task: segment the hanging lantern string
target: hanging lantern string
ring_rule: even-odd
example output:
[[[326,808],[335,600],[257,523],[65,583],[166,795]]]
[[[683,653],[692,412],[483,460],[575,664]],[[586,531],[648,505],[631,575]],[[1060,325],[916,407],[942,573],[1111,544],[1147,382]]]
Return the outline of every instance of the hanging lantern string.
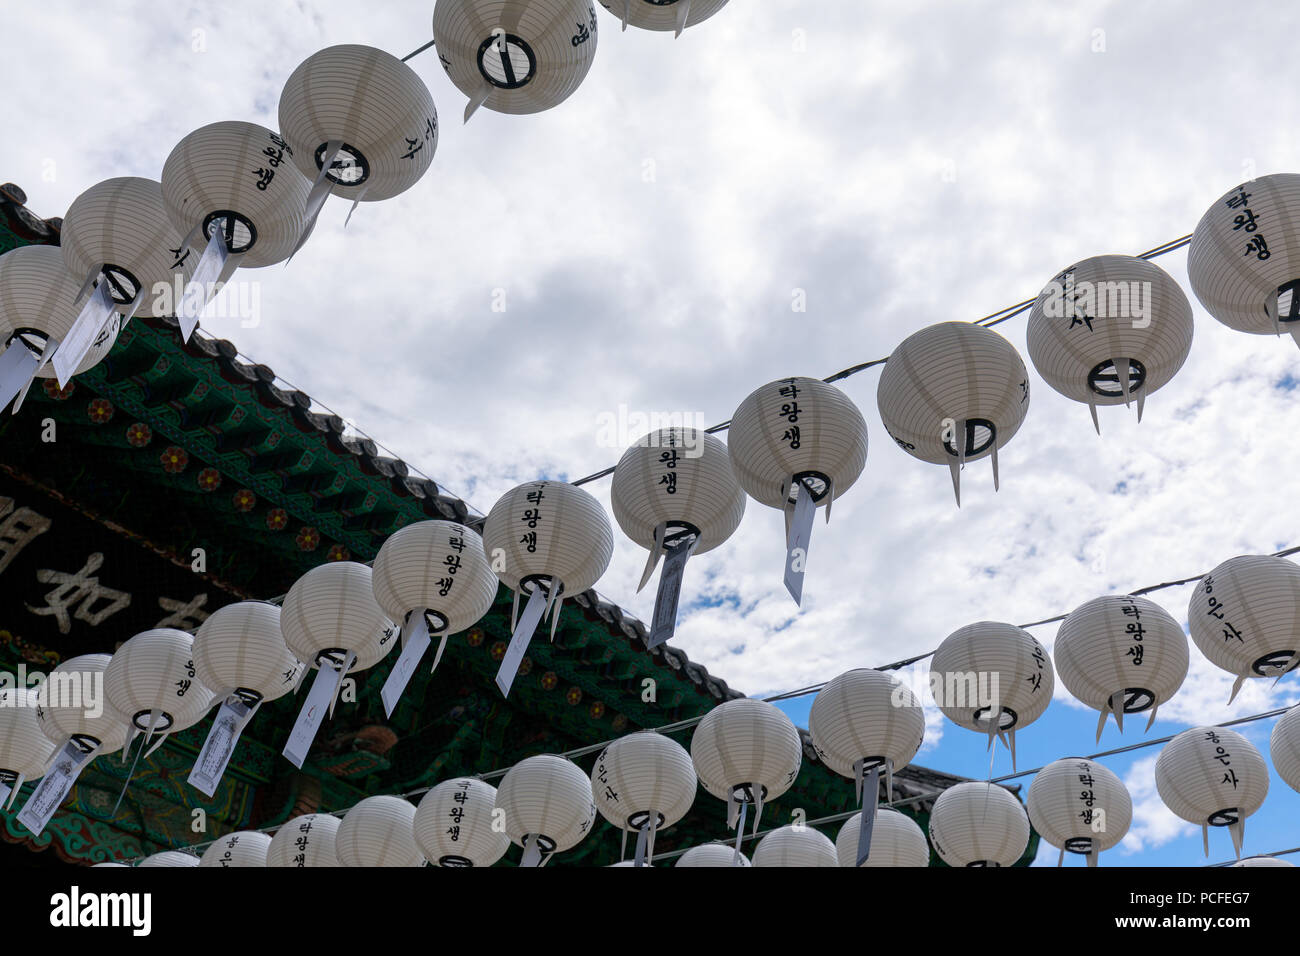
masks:
[[[402,63],[408,61],[424,51],[434,46],[436,41],[431,40],[412,52],[401,58]]]

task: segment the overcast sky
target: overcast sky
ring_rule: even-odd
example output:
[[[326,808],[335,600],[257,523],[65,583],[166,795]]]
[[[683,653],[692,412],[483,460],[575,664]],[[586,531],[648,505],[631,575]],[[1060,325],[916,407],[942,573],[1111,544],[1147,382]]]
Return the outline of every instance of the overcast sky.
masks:
[[[1190,232],[1209,204],[1246,177],[1297,169],[1297,90],[1268,66],[1291,61],[1300,10],[1273,3],[804,2],[739,0],[680,38],[627,30],[601,9],[599,47],[586,82],[560,108],[530,117],[480,112],[462,125],[464,101],[429,50],[412,61],[439,106],[442,138],[430,173],[405,195],[360,208],[344,231],[345,202],[330,201],[310,242],[289,265],[240,272],[241,295],[260,304],[259,325],[231,316],[203,324],[337,412],[484,513],[512,485],[541,476],[575,479],[618,461],[601,416],[674,413],[720,423],[754,387],[786,375],[822,376],[887,353],[911,332],[941,320],[973,320],[1033,295],[1062,268],[1089,255],[1139,252]],[[958,510],[946,469],[912,459],[887,440],[876,409],[876,368],[842,383],[869,422],[867,469],[813,536],[802,610],[783,591],[781,514],[752,502],[732,542],[690,562],[677,645],[740,690],[762,696],[933,649],[948,633],[974,620],[1036,621],[1094,598],[1205,571],[1228,557],[1300,544],[1293,485],[1300,468],[1300,353],[1289,338],[1244,335],[1217,324],[1193,300],[1181,251],[1157,260],[1187,291],[1197,312],[1192,354],[1176,379],[1148,399],[1142,425],[1124,408],[1102,408],[1099,438],[1086,411],[1034,377],[1027,421],[1001,454],[1001,491],[994,494],[988,461],[967,466]],[[315,2],[99,4],[45,0],[9,10],[11,48],[38,77],[0,100],[7,136],[4,177],[22,185],[40,216],[62,215],[79,192],[112,175],[159,177],[166,154],[192,128],[232,118],[275,126],[278,95],[291,69],[321,46],[358,41],[403,55],[430,39],[432,4]],[[1151,735],[1294,703],[1298,679],[1252,682],[1228,708],[1230,678],[1193,652],[1192,674]],[[1139,821],[1116,862],[1168,862],[1200,841],[1161,807],[1141,762],[1130,768]],[[1070,700],[1058,682],[1045,758],[1094,752],[1095,713]],[[920,763],[967,774],[984,757],[980,738],[932,718]],[[648,620],[654,588],[634,594],[645,553],[622,537],[599,591]],[[1299,797],[1274,776],[1269,827],[1247,825],[1255,851],[1300,845]],[[1191,587],[1151,595],[1184,623]],[[1023,316],[997,327],[1028,361]],[[1251,736],[1266,754],[1270,721]],[[587,486],[608,505],[608,480]],[[1142,739],[1140,721],[1115,742]],[[1034,632],[1051,647],[1055,625]],[[791,311],[800,289],[808,311]]]

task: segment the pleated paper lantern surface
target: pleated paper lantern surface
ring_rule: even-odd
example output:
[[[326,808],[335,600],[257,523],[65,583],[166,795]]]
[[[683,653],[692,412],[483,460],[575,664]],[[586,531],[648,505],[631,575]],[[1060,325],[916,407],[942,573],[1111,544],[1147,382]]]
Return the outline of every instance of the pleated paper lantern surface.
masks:
[[[961,627],[943,641],[931,659],[930,686],[940,710],[958,726],[988,735],[991,745],[994,734],[1005,735],[1015,763],[1015,732],[1029,725],[1041,715],[1050,703],[1054,686],[1053,668],[1045,648],[1028,632],[1012,624],[984,621]]]
[[[861,867],[928,867],[930,858],[929,846],[924,833],[916,822],[906,815],[891,809],[882,807],[876,809],[870,846],[870,855]],[[861,815],[854,815],[845,822],[836,839],[835,848],[839,867],[854,867],[857,857],[862,819]]]
[[[1123,715],[1149,711],[1148,730],[1160,705],[1171,699],[1181,686],[1189,668],[1188,642],[1179,623],[1156,603],[1140,596],[1108,595],[1088,601],[1071,612],[1059,628],[1054,645],[1054,659],[1064,687],[1077,699],[1100,712],[1097,730],[1098,741],[1107,715],[1114,714],[1121,731]]]
[[[102,181],[81,194],[70,206],[61,229],[61,251],[66,268],[77,282],[101,270],[107,275],[114,302],[124,306],[132,302],[138,292],[144,293],[136,315],[147,317],[172,315],[198,260],[198,253],[182,248],[184,236],[170,219],[163,202],[161,186],[157,181],[136,177],[120,177]]]
[[[144,858],[136,865],[140,867],[199,867],[201,858],[190,853],[179,851],[163,851]]]
[[[497,793],[496,807],[504,812],[504,824],[510,840],[524,849],[523,866],[541,866],[555,853],[570,849],[588,835],[598,813],[592,798],[591,781],[577,765],[567,759],[551,755],[538,755],[525,759],[514,765],[502,780]]]
[[[1289,862],[1277,857],[1252,857],[1234,862],[1231,866],[1236,867],[1295,867],[1294,863]]]
[[[907,765],[920,747],[924,734],[924,712],[920,700],[903,684],[890,674],[870,669],[855,669],[839,675],[824,686],[813,701],[809,716],[809,731],[818,755],[829,768],[841,776],[859,780],[873,768],[895,771]]]
[[[308,179],[316,181],[329,154],[328,143],[340,142],[344,151],[333,160],[328,177],[333,193],[362,202],[389,199],[412,187],[429,168],[438,143],[437,115],[431,93],[415,71],[391,54],[373,47],[349,44],[324,48],[304,60],[290,76],[280,96],[278,121],[282,135],[293,149],[293,162]]]
[[[1300,175],[1286,173],[1264,176],[1233,188],[1208,209],[1194,230],[1188,253],[1188,275],[1193,291],[1208,313],[1234,330],[1256,334],[1278,334],[1287,330],[1300,345],[1300,247]]]
[[[336,852],[340,865],[348,867],[418,867],[427,864],[414,838],[413,827],[416,809],[410,802],[395,796],[382,795],[365,798],[346,813],[335,837]]]
[[[107,755],[120,751],[125,744],[127,731],[120,718],[104,702],[104,675],[112,658],[107,653],[76,656],[64,661],[51,671],[39,695],[41,703],[36,713],[38,726],[57,747],[74,737],[97,741],[101,745],[96,755]]]
[[[748,857],[737,853],[730,847],[719,844],[704,844],[692,848],[678,858],[675,867],[729,867],[733,866],[748,867],[752,865]]]
[[[1247,678],[1277,678],[1300,665],[1300,567],[1290,560],[1269,556],[1238,556],[1221,563],[1201,580],[1191,596],[1188,612],[1191,638],[1208,660],[1236,677],[1229,703]]]
[[[1260,808],[1268,792],[1269,777],[1266,763],[1254,746],[1239,733],[1220,727],[1199,727],[1179,733],[1161,751],[1155,767],[1155,780],[1160,798],[1172,812],[1183,819],[1202,827],[1205,852],[1208,857],[1208,826],[1228,826],[1238,857],[1244,836],[1244,819]]]
[[[204,868],[223,867],[264,867],[268,865],[267,858],[272,839],[269,835],[254,831],[239,831],[225,836],[210,844],[200,859],[199,866]]]
[[[802,744],[798,731],[788,716],[770,703],[750,698],[728,700],[709,711],[695,728],[691,742],[690,753],[701,785],[712,795],[728,802],[728,825],[742,832],[748,805],[755,804],[754,833],[761,817],[763,805],[785,793],[796,780],[802,761]]]
[[[198,679],[193,660],[193,637],[186,632],[169,628],[157,628],[137,634],[124,643],[112,657],[105,670],[104,689],[108,706],[136,731],[167,734],[188,728],[202,719],[213,701],[214,693]]]
[[[1047,842],[1061,850],[1059,865],[1066,851],[1087,855],[1089,866],[1096,866],[1098,853],[1117,845],[1128,831],[1132,818],[1132,802],[1129,792],[1117,775],[1103,765],[1084,758],[1065,758],[1049,764],[1037,773],[1027,795],[1026,804],[1031,825]]]
[[[238,265],[249,268],[265,267],[285,260],[291,255],[306,227],[306,201],[311,184],[294,165],[291,148],[280,135],[257,124],[229,120],[204,126],[183,138],[166,159],[161,178],[162,198],[174,228],[187,237],[197,225],[202,228],[190,241],[190,248],[201,255],[212,233],[222,230],[229,253],[242,255]]]
[[[697,779],[692,759],[685,749],[669,738],[653,731],[645,731],[626,735],[608,745],[597,757],[591,775],[591,787],[599,813],[612,825],[623,831],[645,831],[646,839],[638,839],[636,863],[653,855],[654,833],[676,824],[690,809],[696,795]]]
[[[945,862],[954,867],[1013,866],[1027,849],[1030,836],[1030,823],[1025,810],[1013,794],[1001,787],[990,783],[968,782],[954,785],[943,791],[936,800],[931,812],[929,834],[934,849]]]
[[[660,32],[673,31],[678,35],[686,28],[693,26],[711,17],[727,4],[726,0],[647,0],[600,0],[601,5],[621,20],[624,30],[629,25],[642,29]]]
[[[396,644],[397,629],[378,606],[373,594],[371,569],[357,562],[339,561],[317,566],[300,577],[288,591],[281,608],[281,633],[289,651],[298,659],[317,667],[323,657],[342,665],[348,651],[358,656],[350,672],[365,670],[382,660]]]
[[[267,852],[267,865],[271,867],[339,867],[335,844],[337,834],[342,822],[339,818],[329,814],[316,813],[301,815],[293,818],[280,827],[272,839]]]
[[[809,826],[797,826],[790,825],[773,830],[761,839],[754,851],[752,861],[753,867],[838,867],[838,862],[835,846],[828,837]]]
[[[0,785],[17,790],[23,780],[32,780],[42,776],[55,748],[53,743],[39,727],[36,714],[38,703],[37,688],[3,687],[0,691]],[[0,806],[8,801],[0,798]],[[10,795],[6,792],[0,791],[6,797]]]
[[[466,120],[480,104],[498,112],[514,114],[536,113],[554,107],[568,98],[585,78],[597,47],[597,16],[588,0],[436,0],[433,17],[433,33],[439,58],[450,79],[470,100],[465,111]]]
[[[235,692],[258,701],[272,701],[295,690],[304,665],[286,648],[280,627],[281,608],[265,602],[245,601],[224,606],[211,614],[199,627],[193,642],[194,663],[199,681],[220,694]]]
[[[442,782],[426,793],[419,803],[413,820],[414,836],[425,857],[432,865],[442,867],[491,867],[509,850],[510,838],[504,831],[494,828],[493,812],[496,805],[497,789],[475,778],[461,778]]]
[[[1273,766],[1284,782],[1294,790],[1300,791],[1300,705],[1292,708],[1280,717],[1275,725],[1270,738],[1270,754]]]
[[[1015,435],[1024,419],[1029,403],[1029,380],[1023,361],[1011,344],[994,330],[966,322],[944,322],[924,328],[905,339],[889,357],[878,383],[878,408],[888,434],[901,448],[922,461],[949,466],[957,499],[960,505],[959,471],[964,463],[992,457],[995,491],[999,481],[997,452]]]

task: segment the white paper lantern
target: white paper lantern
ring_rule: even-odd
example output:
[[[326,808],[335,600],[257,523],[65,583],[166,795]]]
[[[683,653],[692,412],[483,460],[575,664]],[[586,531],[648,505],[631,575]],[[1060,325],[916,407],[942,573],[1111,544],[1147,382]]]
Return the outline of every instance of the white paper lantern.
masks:
[[[1187,730],[1174,737],[1161,751],[1155,767],[1155,779],[1159,796],[1169,809],[1183,819],[1202,826],[1205,852],[1209,853],[1208,826],[1227,826],[1238,857],[1244,837],[1244,819],[1260,808],[1268,792],[1269,777],[1266,763],[1256,748],[1240,734],[1226,728],[1206,726]]]
[[[54,752],[55,746],[38,725],[37,717],[38,697],[36,688],[0,687],[0,806],[10,803],[25,780],[33,780],[42,776]]]
[[[1296,630],[1300,615],[1300,566],[1283,558],[1256,555],[1234,557],[1220,564],[1202,579],[1191,596],[1188,612],[1191,638],[1207,659],[1236,677],[1230,698],[1230,704],[1247,678],[1278,678],[1300,664],[1300,631]]]
[[[494,827],[493,811],[496,805],[497,789],[476,778],[461,778],[442,782],[427,792],[418,805],[413,823],[415,838],[424,855],[434,867],[491,867],[509,850],[510,836]]]
[[[673,31],[679,37],[683,29],[693,26],[711,17],[727,4],[727,0],[600,0],[601,5],[621,20],[623,29],[630,25],[652,31]]]
[[[1189,668],[1189,652],[1186,636],[1177,621],[1156,603],[1140,596],[1108,595],[1088,601],[1071,612],[1058,630],[1054,646],[1054,659],[1063,684],[1074,697],[1100,712],[1097,729],[1098,742],[1108,713],[1113,714],[1121,731],[1123,715],[1150,711],[1147,729],[1154,723],[1158,707],[1172,698],[1181,686]]]
[[[200,859],[199,866],[204,868],[225,867],[266,867],[272,839],[268,834],[253,831],[240,831],[226,835],[210,844]]]
[[[93,864],[91,868],[110,867],[125,868],[129,868],[129,865],[121,862],[109,861],[111,862],[104,862]]]
[[[304,666],[286,647],[281,631],[279,607],[265,602],[245,601],[224,606],[213,612],[199,627],[193,642],[194,664],[199,680],[219,694],[236,693],[253,704],[278,699],[296,688]]]
[[[829,838],[811,827],[789,825],[773,830],[760,840],[753,853],[752,866],[757,867],[838,867],[838,861],[835,846]]]
[[[400,797],[381,795],[363,799],[346,813],[335,837],[336,854],[341,865],[347,867],[418,867],[427,865],[415,840],[413,829],[416,807]]]
[[[682,819],[690,809],[696,795],[697,779],[692,759],[685,749],[669,738],[652,730],[625,735],[608,745],[597,757],[591,775],[591,787],[598,810],[609,823],[623,831],[625,842],[628,830],[639,833],[635,863],[644,863],[654,852],[654,835]]]
[[[279,101],[278,123],[283,137],[293,149],[293,162],[309,180],[316,181],[329,154],[328,143],[340,142],[344,151],[335,158],[327,175],[333,193],[359,201],[388,200],[413,186],[429,168],[438,142],[437,114],[431,94],[416,72],[391,54],[373,47],[349,44],[324,48],[304,60],[289,77]]]
[[[809,732],[818,755],[829,768],[839,775],[860,781],[874,768],[893,772],[907,765],[919,749],[924,735],[924,712],[920,700],[893,675],[870,669],[854,669],[839,675],[824,686],[814,699],[809,716]]]
[[[330,814],[315,813],[297,816],[282,825],[273,837],[267,852],[267,867],[339,867],[335,843],[342,820]]]
[[[1126,404],[1135,398],[1140,422],[1146,396],[1166,384],[1183,365],[1192,345],[1193,319],[1190,303],[1179,285],[1165,271],[1147,260],[1129,256],[1103,255],[1078,262],[1057,275],[1041,292],[1029,315],[1027,332],[1028,352],[1037,371],[1051,387],[1072,400],[1087,404],[1098,433],[1097,405]]]
[[[107,275],[113,300],[126,308],[140,292],[143,297],[135,314],[146,317],[172,315],[198,260],[198,254],[182,247],[184,236],[170,220],[163,202],[161,186],[157,181],[136,177],[122,177],[105,180],[85,191],[73,202],[64,219],[60,238],[63,261],[75,281],[103,271]]]
[[[922,461],[949,466],[957,501],[960,506],[959,472],[963,464],[991,456],[995,490],[999,484],[998,452],[1016,433],[1024,419],[1029,403],[1030,382],[1023,361],[1009,342],[992,329],[966,322],[944,322],[924,328],[905,339],[889,357],[878,383],[878,408],[888,434],[901,448]]]
[[[680,856],[675,864],[676,867],[729,867],[733,866],[746,867],[752,866],[751,861],[742,854],[737,854],[732,847],[714,843],[696,846]]]
[[[1047,765],[1037,773],[1027,795],[1026,804],[1031,825],[1048,843],[1060,849],[1059,866],[1066,851],[1087,855],[1088,866],[1096,866],[1098,853],[1117,845],[1128,831],[1132,818],[1132,802],[1129,792],[1117,775],[1104,766],[1086,758],[1064,758]]]
[[[339,561],[317,566],[300,577],[289,590],[282,604],[280,623],[284,643],[295,657],[317,668],[322,660],[341,667],[350,651],[358,656],[349,673],[368,669],[383,659],[396,645],[397,628],[384,614],[374,599],[371,569],[357,562]]]
[[[1237,861],[1230,865],[1233,867],[1294,867],[1295,864],[1281,859],[1277,857],[1252,857]]]
[[[1264,176],[1239,185],[1221,197],[1204,213],[1193,234],[1188,253],[1188,274],[1191,286],[1206,311],[1228,327],[1253,334],[1279,334],[1286,329],[1300,345],[1300,258],[1300,175],[1286,173]]]
[[[306,201],[311,184],[294,165],[291,148],[278,134],[259,125],[236,121],[209,124],[185,136],[167,158],[161,176],[162,197],[173,226],[184,236],[191,236],[195,226],[201,227],[188,244],[200,255],[215,231],[222,230],[229,253],[241,256],[237,265],[249,268],[265,267],[288,259],[306,228]]]
[[[1280,717],[1275,725],[1270,738],[1270,754],[1274,769],[1286,784],[1295,790],[1300,791],[1300,705],[1292,708]]]
[[[144,858],[136,866],[141,867],[198,867],[201,859],[191,853],[180,851],[163,851]]]
[[[552,108],[567,99],[585,78],[597,47],[597,16],[588,0],[436,0],[433,17],[433,34],[440,61],[455,86],[470,98],[465,111],[465,120],[481,105],[502,113],[529,114]]]
[[[902,813],[888,808],[876,808],[870,844],[870,856],[860,865],[865,868],[874,867],[928,867],[930,858],[929,846],[924,833],[914,820]],[[854,867],[856,863],[862,819],[862,815],[854,815],[845,822],[834,842],[839,867]]]
[[[1030,823],[1025,810],[1013,794],[1001,787],[990,783],[967,782],[954,785],[943,791],[936,800],[931,811],[929,834],[936,853],[951,867],[1013,866],[1027,849],[1030,836]]]
[[[1008,623],[982,621],[958,629],[943,641],[931,660],[930,685],[937,706],[950,720],[964,728],[988,735],[990,747],[995,734],[1004,737],[1015,763],[1015,733],[1040,717],[1050,702],[1055,684],[1051,660],[1042,644],[1024,629]]]
[[[38,695],[40,703],[36,711],[38,725],[48,738],[59,748],[72,737],[99,744],[97,756],[112,754],[122,749],[126,742],[127,730],[120,718],[106,704],[104,697],[104,676],[111,659],[109,654],[90,654],[66,659],[50,672]]]
[[[214,699],[214,693],[198,679],[193,660],[193,637],[186,632],[170,628],[157,628],[137,634],[124,643],[111,658],[104,672],[104,688],[107,704],[131,728],[129,736],[140,730],[151,737],[155,733],[166,735],[192,726],[203,718]]]
[[[510,840],[524,849],[523,866],[542,866],[556,853],[570,849],[588,835],[598,813],[592,798],[591,781],[573,761],[553,755],[537,755],[523,760],[512,767],[502,780],[497,792],[496,807],[504,812],[504,825]]]

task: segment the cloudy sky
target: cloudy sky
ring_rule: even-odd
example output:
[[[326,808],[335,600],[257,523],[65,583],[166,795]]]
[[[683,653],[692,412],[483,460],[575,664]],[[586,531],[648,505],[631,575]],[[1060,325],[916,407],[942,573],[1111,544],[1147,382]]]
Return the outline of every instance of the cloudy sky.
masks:
[[[346,203],[330,201],[310,242],[289,265],[240,273],[257,320],[215,316],[204,324],[484,512],[509,486],[542,476],[574,479],[614,463],[623,450],[607,439],[609,416],[661,414],[719,423],[758,385],[786,375],[822,376],[889,353],[909,333],[940,320],[973,320],[1033,295],[1062,268],[1089,255],[1139,252],[1190,232],[1207,206],[1242,179],[1297,169],[1296,90],[1266,66],[1290,60],[1300,11],[1267,2],[1079,3],[738,0],[682,37],[626,31],[601,10],[598,54],[582,87],[556,110],[527,117],[480,112],[462,125],[463,102],[430,50],[412,61],[436,99],[443,128],[434,167],[408,194],[359,209],[345,231]],[[1300,544],[1292,478],[1300,469],[1300,356],[1291,340],[1231,332],[1196,305],[1195,344],[1181,373],[1148,401],[1141,426],[1130,410],[1102,408],[1099,438],[1086,412],[1035,377],[1027,421],[1001,454],[1002,490],[995,494],[987,461],[967,467],[958,510],[946,469],[912,459],[888,441],[876,410],[877,368],[842,383],[867,418],[871,443],[865,472],[814,533],[802,610],[782,589],[782,516],[753,502],[732,542],[691,562],[676,644],[740,690],[763,696],[933,649],[948,633],[974,620],[1035,621],[1093,598],[1204,572],[1228,557]],[[111,175],[158,176],[172,145],[199,125],[235,118],[274,127],[282,83],[300,61],[322,46],[357,41],[403,55],[430,39],[432,3],[310,3],[106,3],[90,18],[83,3],[44,0],[9,10],[14,42],[41,78],[0,101],[8,136],[5,178],[21,184],[39,215],[62,215],[79,192]],[[1103,863],[1201,864],[1200,835],[1163,809],[1152,785],[1153,747],[1107,763],[1127,779],[1137,807],[1131,835]],[[1298,679],[1253,683],[1228,707],[1230,679],[1194,652],[1191,675],[1150,736],[1294,703]],[[1059,683],[1053,708],[1019,736],[1021,767],[1094,751],[1095,713],[1070,700]],[[1247,826],[1248,853],[1300,846],[1299,797],[1274,775],[1269,803]],[[989,773],[979,737],[933,718],[919,763],[967,775]],[[634,593],[645,553],[623,539],[598,590],[646,620],[654,590]],[[1191,586],[1152,595],[1184,623]],[[1142,740],[1142,723],[1106,732],[1103,747]],[[1156,260],[1186,288],[1185,251]],[[1024,317],[997,327],[1026,356]],[[1210,859],[1231,857],[1227,834],[1215,832]],[[1265,754],[1271,720],[1247,730]],[[608,480],[587,486],[608,505]],[[1050,647],[1056,625],[1035,630]]]

